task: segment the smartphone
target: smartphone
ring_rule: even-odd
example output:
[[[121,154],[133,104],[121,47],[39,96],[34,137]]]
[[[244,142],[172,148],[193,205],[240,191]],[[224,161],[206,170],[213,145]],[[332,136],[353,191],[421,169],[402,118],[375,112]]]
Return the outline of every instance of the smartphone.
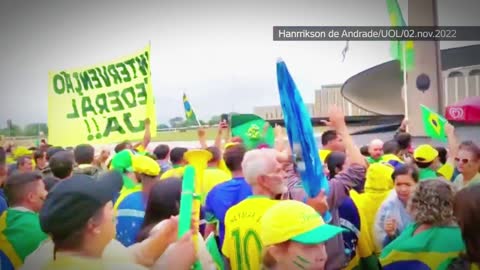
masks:
[[[221,117],[221,121],[226,123],[227,125],[229,122],[229,115],[227,114],[222,114]]]

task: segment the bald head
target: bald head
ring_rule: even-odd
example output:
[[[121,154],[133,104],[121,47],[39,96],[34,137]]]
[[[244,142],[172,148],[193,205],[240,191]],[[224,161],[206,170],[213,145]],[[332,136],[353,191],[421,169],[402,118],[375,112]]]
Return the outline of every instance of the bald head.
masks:
[[[380,158],[383,154],[383,141],[382,141],[379,139],[375,139],[371,141],[368,148],[369,153],[372,158],[376,159]]]

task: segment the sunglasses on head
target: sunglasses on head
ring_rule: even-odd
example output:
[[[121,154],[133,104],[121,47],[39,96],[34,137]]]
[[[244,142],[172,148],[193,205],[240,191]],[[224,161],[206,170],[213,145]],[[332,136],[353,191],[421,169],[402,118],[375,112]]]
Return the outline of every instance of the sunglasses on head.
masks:
[[[464,164],[469,163],[469,161],[471,160],[467,159],[454,158],[455,162],[460,163],[460,162]]]

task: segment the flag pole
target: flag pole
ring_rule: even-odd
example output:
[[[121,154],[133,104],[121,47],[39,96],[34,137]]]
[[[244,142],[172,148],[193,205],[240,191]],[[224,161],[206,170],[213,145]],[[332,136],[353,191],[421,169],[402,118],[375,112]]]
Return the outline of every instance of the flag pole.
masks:
[[[404,118],[408,118],[408,106],[407,87],[407,72],[406,53],[406,44],[405,40],[400,42],[404,42],[402,50],[403,50],[403,81],[404,101],[404,111],[405,115]],[[408,125],[406,125],[405,128],[408,133]]]

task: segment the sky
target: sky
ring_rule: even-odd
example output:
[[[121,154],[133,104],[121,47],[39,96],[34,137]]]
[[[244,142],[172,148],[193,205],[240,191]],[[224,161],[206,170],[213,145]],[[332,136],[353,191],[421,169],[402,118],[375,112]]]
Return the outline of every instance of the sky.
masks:
[[[21,125],[47,121],[47,110],[48,72],[93,65],[116,59],[134,52],[151,42],[151,68],[158,123],[167,123],[170,118],[184,115],[181,97],[185,90],[198,117],[207,121],[211,116],[227,112],[252,112],[254,106],[275,105],[279,103],[275,69],[276,58],[281,57],[285,60],[306,103],[313,102],[315,90],[323,85],[341,83],[363,70],[390,60],[388,41],[352,41],[344,63],[341,53],[346,41],[304,41],[274,42],[272,36],[272,27],[277,25],[340,26],[375,26],[390,25],[384,0],[340,0],[336,1],[320,0],[254,0],[232,1],[209,0],[199,1],[169,0],[146,1],[104,0],[0,0],[0,127],[4,127],[8,118]],[[480,25],[477,13],[480,8],[480,0],[438,0],[439,25]],[[480,42],[441,42],[441,48],[464,46]],[[399,0],[404,16],[408,17],[406,0]]]

